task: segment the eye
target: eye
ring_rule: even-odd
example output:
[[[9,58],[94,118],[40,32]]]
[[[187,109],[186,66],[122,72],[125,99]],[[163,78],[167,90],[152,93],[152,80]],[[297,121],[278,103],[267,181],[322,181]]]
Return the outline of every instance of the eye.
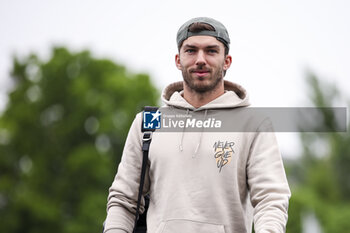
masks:
[[[218,53],[218,51],[214,49],[210,49],[209,48],[208,53],[213,54]]]
[[[186,49],[185,52],[188,53],[194,53],[196,51],[193,49]]]

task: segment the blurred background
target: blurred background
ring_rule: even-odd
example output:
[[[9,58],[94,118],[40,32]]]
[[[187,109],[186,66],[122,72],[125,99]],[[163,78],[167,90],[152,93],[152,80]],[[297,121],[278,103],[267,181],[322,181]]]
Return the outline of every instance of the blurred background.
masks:
[[[109,187],[114,178],[129,127],[136,113],[145,105],[161,105],[159,95],[166,84],[183,79],[173,63],[177,50],[175,40],[177,29],[190,18],[204,16],[216,18],[226,26],[230,34],[233,63],[225,78],[238,83],[247,89],[254,107],[348,107],[350,86],[350,30],[350,2],[345,0],[245,1],[188,1],[182,0],[171,2],[153,0],[121,2],[109,0],[61,1],[18,0],[0,1],[0,232],[65,232],[69,233],[100,232],[102,223],[106,215],[106,201]],[[325,233],[350,232],[350,133],[336,133],[277,133],[292,193],[289,212],[288,233]],[[329,112],[323,111],[323,122],[332,131],[337,123]]]

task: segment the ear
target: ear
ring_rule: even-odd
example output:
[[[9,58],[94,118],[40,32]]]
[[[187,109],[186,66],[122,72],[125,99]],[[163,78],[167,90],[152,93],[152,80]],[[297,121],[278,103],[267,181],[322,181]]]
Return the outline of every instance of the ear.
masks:
[[[180,70],[182,70],[182,66],[180,60],[180,55],[178,54],[177,53],[175,57],[175,61],[176,67]]]
[[[223,68],[225,71],[228,70],[231,65],[232,61],[232,59],[231,55],[226,55],[224,62],[224,64]]]

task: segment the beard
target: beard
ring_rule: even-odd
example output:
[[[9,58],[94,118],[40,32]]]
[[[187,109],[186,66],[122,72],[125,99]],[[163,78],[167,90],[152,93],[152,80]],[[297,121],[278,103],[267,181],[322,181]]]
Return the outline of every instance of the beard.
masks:
[[[203,94],[203,93],[210,92],[216,89],[217,86],[222,82],[223,78],[223,68],[221,67],[212,73],[213,69],[209,69],[210,73],[208,77],[198,77],[196,78],[192,77],[193,70],[194,71],[204,69],[201,67],[199,67],[195,69],[185,70],[187,69],[182,69],[182,73],[184,81],[191,90],[195,92]]]

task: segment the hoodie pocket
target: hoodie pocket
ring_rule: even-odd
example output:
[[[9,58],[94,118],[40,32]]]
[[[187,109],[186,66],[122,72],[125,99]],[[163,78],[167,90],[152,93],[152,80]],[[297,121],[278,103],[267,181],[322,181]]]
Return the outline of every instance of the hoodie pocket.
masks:
[[[224,226],[225,225],[213,224],[207,223],[189,220],[177,219],[173,220],[170,220],[162,222],[158,228],[156,233],[209,233],[225,233]]]

